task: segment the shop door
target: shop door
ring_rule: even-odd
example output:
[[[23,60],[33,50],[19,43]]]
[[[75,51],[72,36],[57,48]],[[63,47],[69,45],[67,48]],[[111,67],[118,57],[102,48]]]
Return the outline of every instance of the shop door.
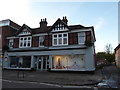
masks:
[[[48,69],[48,65],[47,61],[48,63],[48,58],[46,56],[42,56],[38,58],[38,69],[41,70],[47,70]]]

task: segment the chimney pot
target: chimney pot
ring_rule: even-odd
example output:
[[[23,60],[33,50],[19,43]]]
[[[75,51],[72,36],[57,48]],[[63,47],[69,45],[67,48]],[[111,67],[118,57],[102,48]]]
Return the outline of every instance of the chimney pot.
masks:
[[[47,24],[46,17],[45,19],[41,19],[40,26],[40,28],[47,28]]]
[[[66,16],[65,17],[64,16],[62,20],[66,25],[68,21]]]

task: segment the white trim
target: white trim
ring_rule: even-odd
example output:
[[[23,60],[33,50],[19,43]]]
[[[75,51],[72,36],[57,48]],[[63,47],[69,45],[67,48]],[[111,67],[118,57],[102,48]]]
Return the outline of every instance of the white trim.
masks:
[[[69,31],[69,29],[65,29],[61,30],[54,30],[50,32],[58,32],[65,31]]]
[[[18,38],[20,37],[16,37],[14,36],[12,37],[6,37],[6,39],[11,39]]]
[[[71,32],[76,32],[87,31],[92,31],[92,29],[75,29],[69,32],[73,33]]]
[[[34,34],[33,37],[36,36],[45,35],[49,35],[46,33],[41,33],[39,34]]]

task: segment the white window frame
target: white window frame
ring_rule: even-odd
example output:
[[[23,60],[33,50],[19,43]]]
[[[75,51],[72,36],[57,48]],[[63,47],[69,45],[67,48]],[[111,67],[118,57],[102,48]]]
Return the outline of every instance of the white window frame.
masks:
[[[68,33],[61,33],[57,34],[53,34],[52,37],[53,42],[52,45],[55,46],[59,46],[68,45],[68,40]],[[65,45],[64,42],[64,38],[66,38],[67,38],[67,43]],[[62,42],[63,43],[59,44],[59,41],[60,37],[62,40]],[[54,44],[54,39],[58,40],[57,41],[57,44]],[[57,36],[55,39],[54,35],[58,35]],[[66,34],[67,36],[65,37],[63,35]],[[63,36],[61,37],[58,36],[61,35]]]
[[[78,32],[78,44],[85,44],[85,32]],[[80,38],[82,37],[83,39],[83,42],[80,42]],[[80,34],[80,33],[84,33],[83,34],[81,37]]]
[[[31,47],[32,40],[31,36],[27,36],[27,37],[20,37],[19,40],[19,48],[24,48]],[[30,42],[30,46],[28,46],[28,42]],[[25,42],[26,42],[26,46],[24,46]],[[30,40],[27,39],[30,38]],[[21,45],[22,42],[22,47]],[[24,39],[26,38],[26,40]],[[21,39],[22,39],[22,40],[21,41]]]
[[[45,36],[44,35],[40,35],[39,38],[39,47],[44,47],[44,44],[42,45],[40,45],[41,40],[40,42],[41,38],[40,40],[41,36],[43,39],[42,41],[44,42],[45,40]]]
[[[9,39],[9,48],[13,48],[13,46],[14,40],[13,39]]]

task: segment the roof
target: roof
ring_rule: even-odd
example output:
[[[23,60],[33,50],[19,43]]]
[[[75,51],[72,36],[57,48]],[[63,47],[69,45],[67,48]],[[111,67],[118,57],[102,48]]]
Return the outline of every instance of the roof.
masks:
[[[51,27],[52,26],[47,26],[47,28],[40,28],[40,27],[32,29],[33,34],[44,33],[48,32]]]
[[[18,30],[21,26],[9,19],[4,19],[6,20],[1,20],[0,22],[0,26],[11,26],[16,29]]]
[[[89,27],[85,27],[85,26],[78,24],[80,25],[68,25],[63,21],[59,18],[58,19],[52,26],[47,26],[46,28],[42,28],[38,27],[39,28],[31,28],[25,24],[22,25],[22,27],[20,27],[18,31],[13,35],[12,36],[18,35],[25,27],[31,34],[38,34],[43,33],[47,33],[51,32],[51,31],[54,27],[56,24],[61,23],[63,24],[71,31],[78,29],[80,30],[87,29],[91,29],[93,31],[93,35],[95,39],[96,42],[95,34],[94,29],[94,27],[93,26]]]
[[[116,52],[120,47],[120,44],[113,50],[115,50],[115,54]]]

